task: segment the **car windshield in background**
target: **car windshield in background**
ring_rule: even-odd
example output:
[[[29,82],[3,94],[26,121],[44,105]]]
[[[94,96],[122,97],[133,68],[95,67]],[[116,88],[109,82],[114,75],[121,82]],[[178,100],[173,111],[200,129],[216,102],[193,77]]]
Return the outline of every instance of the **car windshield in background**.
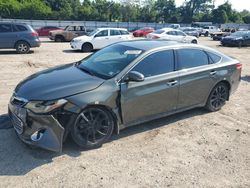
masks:
[[[96,34],[99,30],[100,29],[97,29],[93,31],[88,34],[87,36],[92,36]]]
[[[157,30],[154,32],[152,32],[156,34],[160,34],[164,33],[164,30]]]
[[[99,51],[90,56],[89,56],[81,61],[78,65],[79,68],[89,73],[102,78],[105,79],[109,79],[117,75],[118,74],[128,65],[141,54],[143,53],[143,50],[124,45],[116,44]]]
[[[247,32],[239,31],[238,32],[232,33],[231,36],[236,36],[241,37],[245,35],[246,33]]]

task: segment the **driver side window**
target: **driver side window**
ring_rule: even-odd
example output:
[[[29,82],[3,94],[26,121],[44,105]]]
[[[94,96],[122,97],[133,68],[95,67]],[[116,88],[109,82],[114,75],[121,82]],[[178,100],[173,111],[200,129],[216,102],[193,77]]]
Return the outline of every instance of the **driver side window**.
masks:
[[[108,36],[108,30],[103,30],[101,31],[94,36],[96,37],[103,37]]]
[[[133,70],[143,74],[145,77],[149,77],[163,74],[171,72],[175,71],[174,70],[174,54],[173,50],[168,50],[164,51],[156,52],[150,55],[145,58],[134,67]]]

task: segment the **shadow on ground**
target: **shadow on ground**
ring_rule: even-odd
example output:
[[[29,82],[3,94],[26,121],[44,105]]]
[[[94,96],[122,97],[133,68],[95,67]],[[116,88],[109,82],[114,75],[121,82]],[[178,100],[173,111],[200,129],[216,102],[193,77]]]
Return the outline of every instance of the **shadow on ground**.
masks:
[[[73,142],[71,138],[70,138],[65,142],[62,153],[56,153],[37,148],[32,148],[24,144],[20,141],[12,128],[11,123],[7,115],[0,115],[0,171],[0,176],[15,176],[24,175],[36,168],[45,164],[53,162],[53,158],[58,157],[62,155],[67,155],[71,157],[77,157],[81,155],[81,152],[88,152],[79,149]],[[121,131],[119,135],[113,135],[109,142],[114,142],[116,140],[143,132],[149,131],[185,119],[199,115],[202,115],[206,113],[206,111],[202,109],[196,109],[174,115],[159,119],[146,123],[131,127]]]
[[[99,50],[94,50],[91,52],[82,52],[81,50],[77,50],[67,49],[68,50],[63,50],[64,53],[76,53],[89,54],[93,52],[97,52]]]
[[[3,55],[21,55],[19,56],[24,55],[26,54],[20,54],[18,53],[14,50],[0,50],[0,56]],[[27,54],[32,54],[35,52],[32,50]]]
[[[244,76],[241,78],[243,81],[250,82],[250,76],[246,75],[247,76]]]

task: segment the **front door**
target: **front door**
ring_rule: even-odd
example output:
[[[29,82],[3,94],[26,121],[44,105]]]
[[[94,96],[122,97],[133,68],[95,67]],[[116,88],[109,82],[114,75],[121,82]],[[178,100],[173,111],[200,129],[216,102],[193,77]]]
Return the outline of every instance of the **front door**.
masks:
[[[124,124],[128,126],[141,121],[147,120],[162,114],[173,111],[176,109],[178,93],[179,81],[178,75],[174,71],[175,67],[173,51],[171,50],[156,52],[146,57],[133,68],[132,71],[136,71],[141,73],[145,76],[145,80],[141,82],[135,82],[121,83],[121,106]]]
[[[110,40],[109,35],[109,30],[107,29],[99,31],[97,34],[96,33],[93,39],[92,44],[94,45],[94,49],[100,49],[108,45],[109,45],[110,41],[108,40]]]

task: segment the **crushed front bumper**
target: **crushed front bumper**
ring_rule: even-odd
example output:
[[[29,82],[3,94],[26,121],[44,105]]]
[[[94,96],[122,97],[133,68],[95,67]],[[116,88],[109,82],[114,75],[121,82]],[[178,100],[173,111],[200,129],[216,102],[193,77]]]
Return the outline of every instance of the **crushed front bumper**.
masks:
[[[57,152],[61,152],[62,150],[63,141],[65,132],[65,129],[53,115],[37,115],[26,109],[22,107],[9,103],[9,116],[16,131],[20,139],[24,142],[28,144],[43,148],[49,150]]]

